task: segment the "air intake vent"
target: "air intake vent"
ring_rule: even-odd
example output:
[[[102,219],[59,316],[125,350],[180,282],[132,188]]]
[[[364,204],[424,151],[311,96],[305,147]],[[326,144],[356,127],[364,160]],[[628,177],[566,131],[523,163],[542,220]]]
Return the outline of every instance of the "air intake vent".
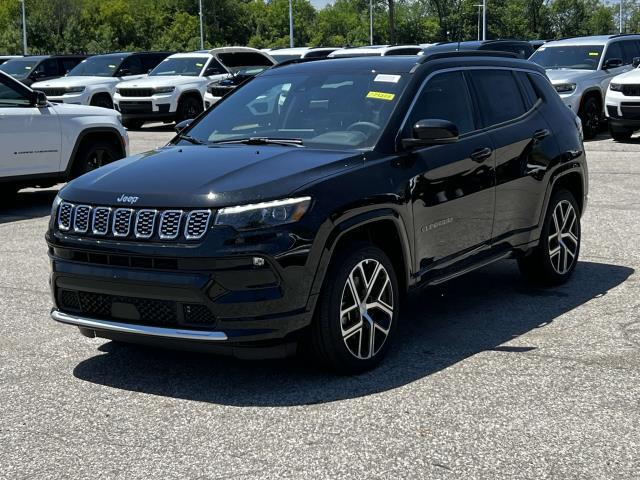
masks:
[[[185,238],[189,240],[196,240],[202,238],[206,232],[209,225],[211,214],[210,210],[196,210],[189,213],[187,219],[187,223],[185,231]]]
[[[107,207],[95,207],[94,212],[92,226],[92,233],[95,235],[106,235],[108,232],[109,223],[109,219],[111,211],[111,208]]]
[[[67,231],[71,228],[74,205],[69,203],[64,203],[64,202],[60,204],[58,212],[58,228],[63,231]]]
[[[115,237],[125,237],[129,235],[131,228],[131,222],[134,210],[130,209],[126,209],[120,208],[115,211],[113,219],[112,232]]]
[[[136,219],[135,227],[134,231],[136,238],[147,239],[152,236],[154,231],[155,221],[157,214],[157,210],[143,209],[138,212]]]
[[[178,236],[180,229],[180,223],[183,211],[178,210],[168,210],[163,212],[161,217],[160,234],[160,239],[174,239]]]
[[[74,232],[79,233],[86,233],[89,228],[91,209],[91,207],[86,205],[80,205],[75,208],[74,223]]]

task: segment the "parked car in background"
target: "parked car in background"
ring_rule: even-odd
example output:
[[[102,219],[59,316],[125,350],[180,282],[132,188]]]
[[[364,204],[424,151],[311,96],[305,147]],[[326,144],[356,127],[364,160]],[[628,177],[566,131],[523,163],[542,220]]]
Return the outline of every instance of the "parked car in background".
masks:
[[[599,131],[604,115],[604,99],[610,80],[620,74],[633,69],[633,58],[640,56],[640,35],[603,35],[599,36],[580,37],[548,42],[542,46],[531,56],[530,60],[544,67],[549,78],[565,104],[580,116],[583,124],[584,135],[586,139],[594,138]]]
[[[121,112],[124,125],[128,128],[139,128],[147,121],[179,122],[188,119],[194,118],[204,110],[204,98],[207,87],[211,82],[223,79],[247,67],[270,67],[276,63],[267,53],[248,47],[224,47],[215,49],[176,54],[167,58],[152,71],[147,78],[119,83],[114,97],[115,108]]]
[[[355,47],[342,48],[334,51],[328,55],[328,58],[344,58],[351,57],[374,56],[414,55],[416,55],[424,48],[418,45],[373,45],[375,46]]]
[[[92,56],[82,61],[64,77],[49,81],[37,82],[32,84],[33,88],[44,92],[50,100],[54,102],[98,106],[106,108],[113,108],[113,96],[115,92],[116,84],[124,80],[144,77],[160,62],[170,54],[169,52],[136,52],[134,53],[116,53]]]
[[[549,40],[530,40],[529,42],[535,51],[536,50],[547,42]]]
[[[222,98],[230,93],[242,84],[270,67],[264,66],[257,67],[251,67],[243,68],[235,72],[230,76],[221,80],[210,83],[207,87],[204,97],[205,109],[210,107]]]
[[[640,57],[636,57],[633,62],[634,69],[613,78],[609,84],[605,98],[605,113],[608,119],[609,132],[615,140],[626,140],[630,138],[634,131],[640,130],[640,67]]]
[[[326,58],[331,53],[339,49],[339,47],[296,47],[292,48],[270,49],[267,53],[278,63],[291,60],[309,58]]]
[[[206,350],[247,358],[287,356],[299,350],[312,353],[327,367],[353,374],[373,367],[381,361],[394,340],[406,291],[444,282],[501,259],[515,258],[524,276],[540,284],[557,285],[568,280],[579,263],[581,217],[587,200],[588,174],[578,117],[563,105],[539,65],[512,58],[449,51],[439,56],[403,56],[323,60],[276,66],[260,74],[185,128],[167,146],[103,167],[68,184],[56,197],[46,238],[51,258],[52,317],[58,322],[77,326],[84,335],[137,343]]]
[[[35,55],[16,58],[8,61],[1,65],[0,69],[25,85],[29,86],[36,82],[55,79],[64,76],[86,58],[86,55]]]
[[[0,55],[0,65],[12,59],[19,58],[22,56],[18,55]]]
[[[128,153],[128,136],[115,111],[94,107],[48,103],[45,94],[33,90],[0,71],[0,196],[4,200],[14,195],[21,188],[33,186],[45,187],[74,178],[113,161],[125,157]]]
[[[505,39],[499,39],[497,40],[471,41],[438,43],[423,49],[420,55],[450,51],[466,51],[470,50],[497,51],[514,53],[517,58],[526,59],[530,57],[534,50],[532,45],[528,41]]]

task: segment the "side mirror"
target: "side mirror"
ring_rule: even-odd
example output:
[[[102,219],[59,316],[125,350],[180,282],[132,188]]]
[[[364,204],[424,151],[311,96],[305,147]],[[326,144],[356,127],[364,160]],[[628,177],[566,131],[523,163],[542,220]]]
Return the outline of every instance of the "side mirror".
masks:
[[[44,92],[35,90],[37,91],[35,91],[31,92],[31,97],[30,99],[31,105],[39,108],[43,108],[48,106],[48,101],[46,96]]]
[[[426,119],[417,121],[412,132],[412,138],[406,138],[402,140],[403,147],[423,146],[441,144],[452,143],[457,141],[459,137],[459,131],[456,125],[447,120],[439,119]]]
[[[640,66],[640,57],[634,57],[632,63],[633,67],[636,68],[639,66]]]
[[[193,121],[193,119],[186,119],[176,124],[174,128],[176,132],[176,133],[180,133],[188,127],[190,126],[190,125]]]
[[[623,60],[620,58],[611,58],[607,60],[606,60],[603,66],[603,69],[608,70],[608,69],[617,68],[623,66]]]
[[[133,75],[132,74],[130,70],[125,68],[126,69],[121,69],[118,76],[122,77],[127,76]]]

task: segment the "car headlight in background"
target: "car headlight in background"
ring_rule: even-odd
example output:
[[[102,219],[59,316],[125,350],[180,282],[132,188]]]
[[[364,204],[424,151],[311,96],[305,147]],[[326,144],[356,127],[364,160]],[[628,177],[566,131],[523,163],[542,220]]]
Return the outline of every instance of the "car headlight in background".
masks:
[[[574,83],[563,83],[561,84],[555,84],[553,85],[557,93],[569,93],[574,92],[576,88],[576,84]]]
[[[616,91],[621,92],[622,90],[622,84],[615,83],[611,83],[610,82],[609,87],[612,91]]]
[[[79,87],[69,87],[66,89],[66,93],[81,93],[85,91],[86,87],[82,86],[77,86]]]
[[[311,197],[299,197],[261,203],[224,208],[219,211],[216,217],[215,224],[230,226],[239,230],[243,230],[267,227],[287,224],[297,222],[307,211],[311,203]]]
[[[154,89],[154,91],[156,94],[161,93],[170,93],[174,91],[175,89],[176,88],[172,86],[170,87],[159,87]]]

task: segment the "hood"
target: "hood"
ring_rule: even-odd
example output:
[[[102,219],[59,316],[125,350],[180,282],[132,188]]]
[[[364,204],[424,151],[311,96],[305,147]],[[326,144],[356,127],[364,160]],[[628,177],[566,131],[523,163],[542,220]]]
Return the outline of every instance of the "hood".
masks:
[[[334,151],[273,145],[263,146],[239,145],[222,145],[218,146],[169,146],[118,161],[87,174],[69,183],[59,194],[67,201],[109,205],[116,205],[116,199],[123,194],[139,197],[136,207],[172,208],[214,208],[252,203],[273,199],[285,198],[303,186],[318,179],[355,167],[363,162],[363,153],[350,151]]]
[[[598,76],[598,72],[594,70],[574,69],[547,69],[546,74],[552,83],[570,83],[587,79]]]
[[[83,76],[82,76],[69,76],[35,83],[31,87],[36,89],[39,87],[50,88],[78,87],[98,84],[112,83],[118,80],[116,77]]]
[[[166,87],[181,85],[205,83],[207,81],[206,77],[190,76],[171,75],[169,76],[152,76],[118,83],[117,88],[143,88]]]
[[[614,83],[631,84],[636,84],[640,83],[640,69],[637,68],[619,75],[610,80]]]
[[[99,116],[106,117],[104,116],[117,117],[121,115],[115,110],[85,105],[58,103],[54,103],[49,106],[59,115],[63,115],[76,117],[83,116]]]

